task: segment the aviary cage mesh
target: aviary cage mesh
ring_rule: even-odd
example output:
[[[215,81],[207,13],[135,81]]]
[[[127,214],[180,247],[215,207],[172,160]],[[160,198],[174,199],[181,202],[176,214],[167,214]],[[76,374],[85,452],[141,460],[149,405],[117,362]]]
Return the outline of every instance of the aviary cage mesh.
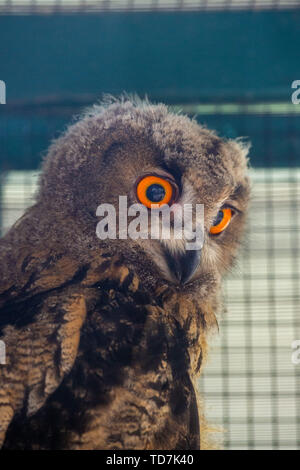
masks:
[[[198,11],[211,10],[215,11],[222,10],[245,10],[250,9],[254,10],[269,9],[285,9],[294,8],[299,6],[299,0],[122,0],[24,0],[0,0],[0,12],[11,13],[47,13],[52,12],[56,13],[61,12],[110,12],[119,11],[123,12],[134,11]]]
[[[220,135],[229,137],[248,136],[253,145],[250,155],[258,156],[259,165],[251,170],[253,190],[249,227],[238,265],[226,280],[224,293],[226,310],[220,319],[220,333],[213,338],[209,361],[199,381],[199,387],[204,398],[208,420],[222,430],[225,449],[300,449],[300,367],[292,363],[292,342],[300,338],[300,107],[288,103],[230,104],[224,100],[224,104],[171,104],[176,109],[180,108],[191,115],[196,115],[199,122],[217,130]],[[73,114],[77,114],[82,107],[62,101],[57,103],[21,105],[10,109],[1,126],[1,160],[0,225],[3,234],[32,202],[32,197],[36,187],[38,171],[22,171],[11,166],[12,136],[22,141],[23,155],[29,161],[63,129]],[[28,12],[55,7],[56,11],[75,8],[104,10],[174,9],[293,8],[299,6],[299,1],[279,0],[266,0],[138,1],[73,1],[6,1],[0,0],[0,9],[6,12]],[[18,116],[17,122],[9,120],[10,112]]]

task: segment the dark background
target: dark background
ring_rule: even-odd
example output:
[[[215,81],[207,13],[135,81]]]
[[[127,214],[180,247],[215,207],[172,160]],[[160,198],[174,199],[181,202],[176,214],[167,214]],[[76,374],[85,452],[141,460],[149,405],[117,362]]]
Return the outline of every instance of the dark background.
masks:
[[[0,16],[0,78],[7,83],[7,105],[0,105],[0,156],[2,169],[27,169],[36,168],[51,139],[63,130],[74,114],[78,114],[86,106],[101,98],[103,93],[135,92],[142,96],[146,94],[153,100],[174,104],[217,104],[215,111],[208,113],[197,109],[199,121],[217,129],[220,134],[229,137],[248,136],[253,143],[251,161],[254,166],[286,166],[286,151],[293,154],[288,166],[300,163],[300,114],[291,103],[291,83],[300,77],[300,10],[291,11],[231,12],[106,13],[89,15]],[[245,105],[256,103],[279,103],[287,104],[283,110],[274,112],[267,106],[263,112],[250,111]],[[217,106],[226,102],[240,106],[224,114]]]

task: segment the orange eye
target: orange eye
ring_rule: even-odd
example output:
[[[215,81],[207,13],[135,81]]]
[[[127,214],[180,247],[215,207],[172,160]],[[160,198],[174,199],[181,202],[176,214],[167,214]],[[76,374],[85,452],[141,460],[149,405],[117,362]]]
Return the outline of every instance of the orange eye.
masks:
[[[210,229],[210,233],[213,234],[218,234],[225,230],[229,224],[231,220],[232,216],[232,209],[228,208],[224,208],[219,211],[217,216],[213,224]]]
[[[144,205],[150,209],[152,205],[156,205],[159,207],[165,204],[169,204],[173,198],[173,188],[170,182],[163,178],[153,175],[149,175],[140,180],[137,186],[136,190],[137,196],[140,202]]]

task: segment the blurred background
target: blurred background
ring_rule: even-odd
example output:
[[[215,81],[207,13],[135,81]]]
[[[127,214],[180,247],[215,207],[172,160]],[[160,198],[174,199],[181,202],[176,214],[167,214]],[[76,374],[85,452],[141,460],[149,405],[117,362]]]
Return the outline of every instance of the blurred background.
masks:
[[[210,422],[224,429],[223,442],[225,449],[300,449],[300,366],[292,363],[292,341],[300,339],[300,105],[292,104],[292,82],[300,78],[300,0],[126,0],[0,0],[0,79],[6,82],[6,105],[0,105],[0,228],[2,235],[32,202],[41,159],[52,139],[58,136],[70,121],[85,108],[101,98],[103,93],[119,94],[124,91],[148,96],[153,102],[162,101],[197,118],[199,122],[217,130],[220,135],[232,138],[240,136],[248,137],[252,144],[250,155],[253,195],[250,221],[245,245],[238,266],[227,278],[224,292],[226,309],[220,321],[220,335],[214,338],[209,362],[198,386],[205,398],[206,414]]]

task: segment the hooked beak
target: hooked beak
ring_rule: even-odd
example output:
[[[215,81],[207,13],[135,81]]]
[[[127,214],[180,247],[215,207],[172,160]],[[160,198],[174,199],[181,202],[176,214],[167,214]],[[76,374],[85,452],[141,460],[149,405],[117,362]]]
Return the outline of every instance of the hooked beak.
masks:
[[[166,259],[171,272],[181,285],[187,284],[190,281],[198,267],[200,263],[201,255],[201,249],[196,250],[187,250],[183,253],[177,253],[179,254],[170,253],[167,249],[165,252]]]

